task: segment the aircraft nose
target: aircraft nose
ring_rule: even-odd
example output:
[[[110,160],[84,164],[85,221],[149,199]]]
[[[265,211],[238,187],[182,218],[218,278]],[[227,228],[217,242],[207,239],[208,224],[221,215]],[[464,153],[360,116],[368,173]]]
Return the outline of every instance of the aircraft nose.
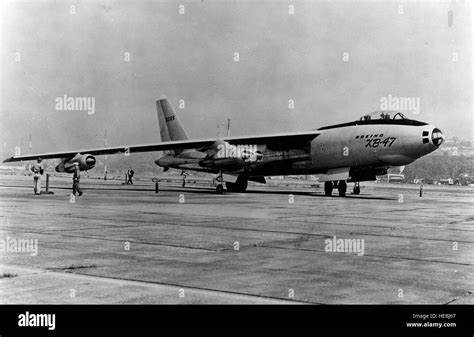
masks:
[[[436,128],[434,128],[431,136],[433,144],[438,147],[442,144],[445,138],[444,134],[442,133],[440,129]]]

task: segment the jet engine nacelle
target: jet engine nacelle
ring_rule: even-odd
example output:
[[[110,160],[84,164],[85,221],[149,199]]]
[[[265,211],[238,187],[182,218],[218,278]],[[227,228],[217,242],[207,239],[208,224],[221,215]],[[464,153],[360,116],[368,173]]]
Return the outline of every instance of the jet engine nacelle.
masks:
[[[263,159],[263,154],[258,150],[256,145],[233,145],[222,140],[218,140],[213,145],[206,158],[200,161],[200,166],[204,167],[217,169],[227,171],[238,171],[243,170],[246,166]]]
[[[225,171],[229,171],[234,172],[243,170],[245,166],[245,161],[241,158],[207,158],[209,159],[204,159],[199,162],[199,165],[203,167],[216,169]]]
[[[95,157],[89,154],[78,154],[72,158],[68,159],[63,159],[55,168],[56,172],[60,172],[73,173],[73,168],[74,162],[78,162],[80,171],[86,171],[95,167],[96,161]]]

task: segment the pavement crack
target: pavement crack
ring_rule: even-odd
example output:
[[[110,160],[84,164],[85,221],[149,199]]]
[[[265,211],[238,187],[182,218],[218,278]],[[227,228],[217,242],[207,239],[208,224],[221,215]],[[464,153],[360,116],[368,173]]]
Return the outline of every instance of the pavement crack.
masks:
[[[474,293],[474,291],[468,291],[466,292],[460,296],[458,296],[447,302],[443,303],[445,305],[453,304],[455,302],[460,300],[461,299],[469,297],[473,295]]]

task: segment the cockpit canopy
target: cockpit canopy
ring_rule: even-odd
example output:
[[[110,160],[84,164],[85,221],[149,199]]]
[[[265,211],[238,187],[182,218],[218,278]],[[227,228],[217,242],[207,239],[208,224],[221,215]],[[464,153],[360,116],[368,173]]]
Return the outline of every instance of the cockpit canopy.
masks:
[[[396,111],[392,111],[388,110],[389,111],[376,111],[365,115],[360,118],[360,121],[379,120],[399,120],[408,119],[407,117],[400,112]]]
[[[383,111],[377,111],[367,114],[363,116],[359,119],[351,122],[327,126],[319,128],[318,130],[324,130],[336,128],[341,127],[357,125],[372,125],[376,124],[399,125],[407,125],[418,126],[429,125],[424,122],[411,119],[406,117],[405,115],[398,111],[385,110]]]

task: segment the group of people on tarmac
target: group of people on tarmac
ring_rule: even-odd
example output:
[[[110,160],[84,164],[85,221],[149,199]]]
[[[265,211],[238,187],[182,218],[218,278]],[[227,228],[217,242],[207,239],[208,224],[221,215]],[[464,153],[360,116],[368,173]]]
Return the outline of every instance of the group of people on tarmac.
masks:
[[[34,181],[34,191],[35,195],[41,194],[41,178],[44,173],[44,169],[41,158],[38,158],[36,163],[32,165],[30,169],[33,173]],[[80,168],[78,162],[74,162],[72,168],[73,179],[72,194],[75,195],[81,196],[83,193],[80,187]],[[133,169],[129,168],[127,172],[127,184],[133,184],[133,177],[134,173]]]
[[[31,166],[30,169],[33,173],[34,181],[34,191],[35,195],[41,194],[41,184],[42,176],[44,173],[44,169],[41,158],[38,158],[36,163]],[[73,181],[72,192],[74,195],[78,194],[79,196],[83,195],[79,185],[80,181],[80,170],[79,163],[74,162],[72,167]]]

